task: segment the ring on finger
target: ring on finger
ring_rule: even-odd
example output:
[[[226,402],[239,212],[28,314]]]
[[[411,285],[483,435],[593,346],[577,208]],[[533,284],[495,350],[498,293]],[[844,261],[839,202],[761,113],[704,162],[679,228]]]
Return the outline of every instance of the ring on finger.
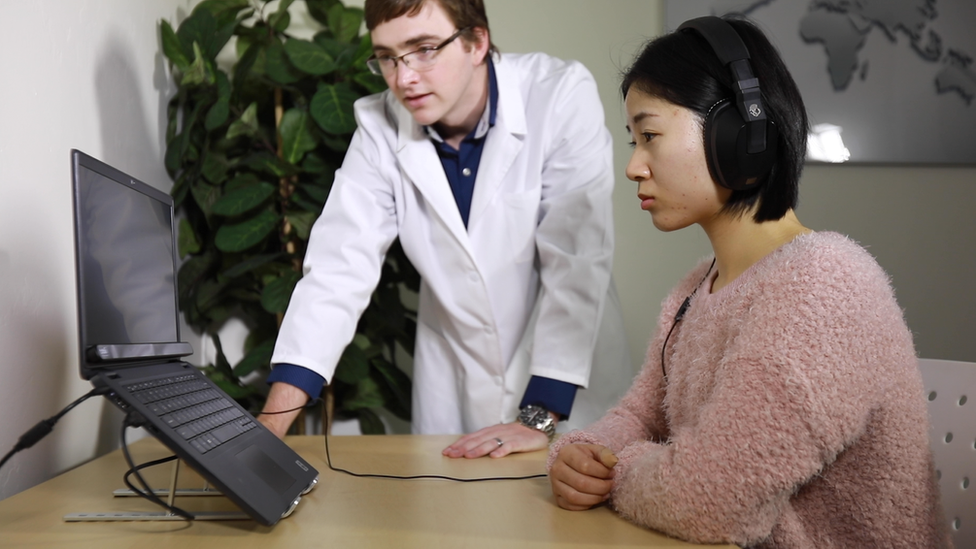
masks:
[[[496,437],[495,436],[494,441],[497,443],[498,447],[501,447],[504,443],[500,438]]]

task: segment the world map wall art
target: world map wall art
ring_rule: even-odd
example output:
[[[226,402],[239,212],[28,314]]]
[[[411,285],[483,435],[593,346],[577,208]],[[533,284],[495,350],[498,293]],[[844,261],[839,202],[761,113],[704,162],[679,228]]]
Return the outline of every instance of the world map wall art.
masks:
[[[685,20],[704,15],[740,14],[758,24],[776,45],[800,88],[810,117],[811,129],[808,159],[815,162],[839,162],[869,164],[913,164],[976,165],[976,31],[976,0],[669,0],[666,5],[666,30],[676,29]]]

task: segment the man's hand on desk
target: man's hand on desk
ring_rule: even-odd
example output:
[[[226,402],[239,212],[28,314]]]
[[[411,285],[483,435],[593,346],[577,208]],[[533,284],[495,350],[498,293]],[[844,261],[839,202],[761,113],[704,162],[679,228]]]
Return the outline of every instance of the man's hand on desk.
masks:
[[[300,408],[308,402],[308,395],[302,390],[285,382],[276,382],[271,385],[271,389],[261,414],[257,416],[257,420],[279,438],[283,438],[294,420],[300,412]],[[287,413],[271,414],[267,412],[276,412],[284,410],[293,410]]]
[[[540,431],[515,422],[491,426],[463,436],[442,451],[442,455],[453,458],[477,458],[487,455],[493,458],[499,458],[514,453],[542,450],[548,447],[548,437]]]
[[[614,472],[613,467],[617,461],[616,456],[607,447],[591,444],[570,444],[561,448],[550,470],[549,476],[553,493],[559,506],[568,510],[585,510],[604,502],[609,498],[613,483]]]

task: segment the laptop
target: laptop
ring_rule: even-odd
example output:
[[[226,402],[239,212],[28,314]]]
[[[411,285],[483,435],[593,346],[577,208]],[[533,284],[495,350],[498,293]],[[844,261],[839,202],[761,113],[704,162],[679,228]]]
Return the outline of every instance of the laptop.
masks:
[[[144,419],[146,429],[249,516],[263,525],[273,525],[295,509],[300,499],[317,481],[318,472],[191,364],[181,359],[193,353],[190,345],[181,340],[178,304],[176,236],[172,197],[78,150],[72,152],[80,369],[81,377],[109,390],[105,397],[125,412],[135,412]]]

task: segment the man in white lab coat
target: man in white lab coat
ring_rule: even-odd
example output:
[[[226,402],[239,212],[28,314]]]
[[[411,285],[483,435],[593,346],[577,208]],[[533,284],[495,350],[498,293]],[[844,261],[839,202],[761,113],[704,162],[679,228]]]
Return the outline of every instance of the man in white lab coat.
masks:
[[[333,373],[380,276],[384,255],[396,237],[422,277],[414,362],[412,426],[415,433],[467,433],[442,452],[449,457],[493,457],[545,448],[558,422],[560,429],[588,424],[616,402],[631,381],[632,373],[617,298],[611,279],[613,236],[611,195],[613,183],[611,141],[593,78],[580,63],[563,61],[541,54],[499,56],[491,42],[482,0],[366,0],[365,9],[374,49],[369,68],[384,77],[390,90],[356,102],[357,129],[324,209],[312,230],[302,278],[292,296],[273,354],[272,388],[264,411],[290,410],[317,395]],[[281,437],[297,413],[259,416],[262,422]]]

